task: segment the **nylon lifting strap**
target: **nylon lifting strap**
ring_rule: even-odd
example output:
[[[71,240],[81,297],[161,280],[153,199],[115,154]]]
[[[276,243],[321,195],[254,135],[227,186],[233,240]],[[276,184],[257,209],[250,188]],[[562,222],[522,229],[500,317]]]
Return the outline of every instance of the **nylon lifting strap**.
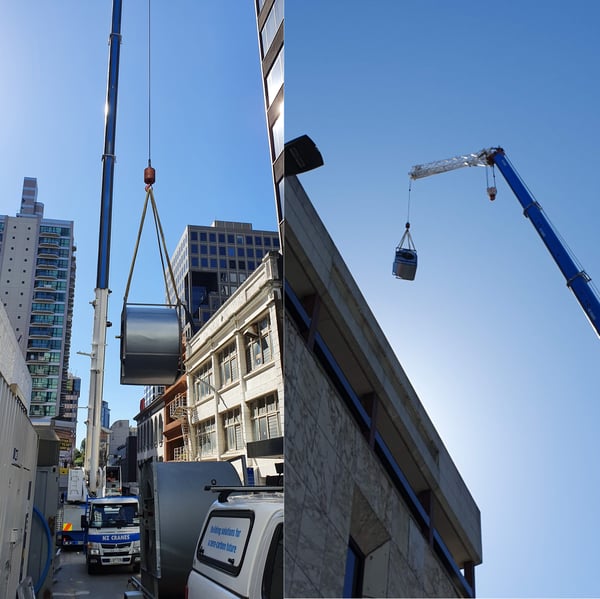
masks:
[[[167,274],[165,267],[165,256],[171,282],[175,296],[176,304],[177,308],[181,306],[181,302],[178,296],[174,275],[168,255],[163,229],[160,220],[153,192],[152,185],[147,185],[147,190],[133,256],[125,291],[124,302],[126,305],[131,284],[135,262],[136,260],[142,233],[149,200],[152,208],[157,237],[157,241],[160,257],[168,304],[172,305],[171,298],[168,285]]]

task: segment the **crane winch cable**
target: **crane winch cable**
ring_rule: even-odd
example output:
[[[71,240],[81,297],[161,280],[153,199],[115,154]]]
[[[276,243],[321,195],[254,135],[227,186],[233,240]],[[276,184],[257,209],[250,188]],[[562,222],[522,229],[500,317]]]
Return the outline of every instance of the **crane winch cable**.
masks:
[[[411,199],[412,183],[412,179],[409,178],[408,198],[407,203],[407,216],[405,226],[405,231],[402,237],[400,242],[397,247],[401,249],[406,248],[416,253],[416,249],[410,233],[410,219]]]
[[[151,0],[148,0],[148,43],[147,54],[148,98],[148,164],[144,171],[144,179],[146,195],[132,261],[124,295],[124,304],[127,303],[135,263],[138,251],[149,200],[152,208],[157,239],[158,248],[168,304],[181,308],[181,303],[177,291],[175,279],[169,258],[164,235],[153,191],[153,185],[156,179],[155,169],[151,165],[151,127],[152,123],[151,100]],[[167,277],[168,270],[175,297],[175,303],[172,302]],[[165,260],[167,265],[165,269]]]
[[[151,0],[148,0],[148,166],[151,166]]]
[[[147,53],[148,57],[147,64],[148,90],[148,165],[144,172],[144,182],[148,185],[153,185],[155,181],[155,171],[152,167],[151,162],[151,95],[151,0],[148,0],[148,48]]]

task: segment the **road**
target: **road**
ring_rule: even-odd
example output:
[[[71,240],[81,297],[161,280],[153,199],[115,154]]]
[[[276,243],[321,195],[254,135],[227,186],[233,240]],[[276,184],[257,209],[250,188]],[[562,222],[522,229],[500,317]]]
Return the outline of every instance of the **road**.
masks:
[[[88,576],[85,561],[85,557],[82,551],[61,551],[60,557],[56,560],[52,594],[53,599],[73,598],[86,599],[123,599],[125,591],[134,589],[128,582],[133,575],[130,567],[114,567],[103,573]]]

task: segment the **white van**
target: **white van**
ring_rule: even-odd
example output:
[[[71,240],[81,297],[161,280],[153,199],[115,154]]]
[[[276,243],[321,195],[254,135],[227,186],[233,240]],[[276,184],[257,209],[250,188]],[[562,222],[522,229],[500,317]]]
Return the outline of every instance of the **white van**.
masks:
[[[186,587],[186,599],[238,599],[242,597],[250,599],[283,599],[283,538],[284,500],[282,491],[265,491],[257,492],[255,487],[252,494],[238,490],[221,490],[219,500],[215,501],[208,512],[199,537]]]

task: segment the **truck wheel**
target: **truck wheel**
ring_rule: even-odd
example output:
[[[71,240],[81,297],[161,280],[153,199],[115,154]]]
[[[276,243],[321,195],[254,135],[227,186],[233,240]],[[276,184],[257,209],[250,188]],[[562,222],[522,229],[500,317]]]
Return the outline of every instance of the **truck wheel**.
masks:
[[[135,573],[139,573],[140,571],[140,563],[137,563],[133,565],[133,572]]]
[[[96,573],[97,571],[96,566],[88,562],[87,567],[87,571],[89,575],[92,575]]]

